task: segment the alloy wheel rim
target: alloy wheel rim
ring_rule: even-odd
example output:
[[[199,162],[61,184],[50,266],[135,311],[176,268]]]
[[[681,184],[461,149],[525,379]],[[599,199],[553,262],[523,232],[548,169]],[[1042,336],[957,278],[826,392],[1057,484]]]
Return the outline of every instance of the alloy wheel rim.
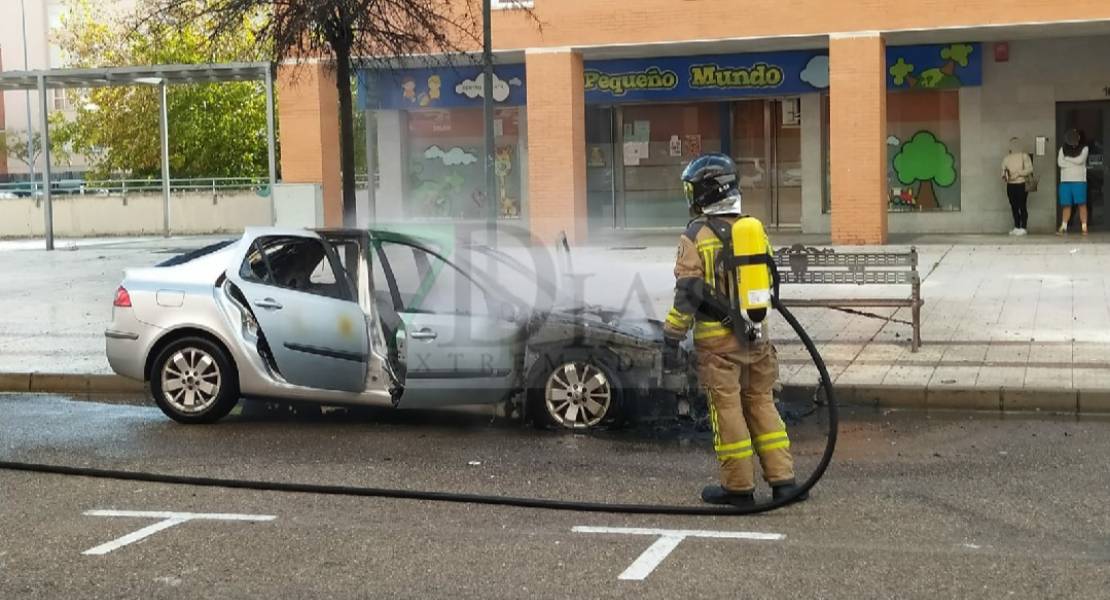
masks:
[[[221,389],[222,377],[218,366],[212,355],[203,350],[193,347],[186,347],[174,353],[162,367],[161,380],[163,397],[174,409],[184,413],[198,413],[207,410],[216,400]]]
[[[568,362],[553,370],[547,381],[545,389],[545,403],[548,412],[555,422],[567,428],[586,428],[595,426],[601,422],[609,412],[612,400],[612,390],[610,382],[605,373],[595,366],[588,363],[576,362]]]

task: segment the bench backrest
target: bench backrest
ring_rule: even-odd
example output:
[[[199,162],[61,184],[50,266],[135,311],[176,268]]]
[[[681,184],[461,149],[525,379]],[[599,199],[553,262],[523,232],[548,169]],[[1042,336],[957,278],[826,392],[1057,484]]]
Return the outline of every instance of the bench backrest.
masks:
[[[775,250],[774,257],[783,283],[802,284],[858,284],[919,285],[919,279],[917,271],[918,257],[915,246],[907,252],[838,252],[830,248],[817,248],[797,244]]]

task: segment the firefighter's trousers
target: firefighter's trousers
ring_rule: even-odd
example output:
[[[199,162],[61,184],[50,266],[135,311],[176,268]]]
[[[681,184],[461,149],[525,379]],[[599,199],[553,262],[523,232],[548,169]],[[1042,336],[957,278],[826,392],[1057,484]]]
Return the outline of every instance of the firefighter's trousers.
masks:
[[[773,486],[794,482],[793,462],[786,428],[774,404],[772,391],[778,372],[777,356],[772,345],[766,342],[740,349],[734,347],[715,352],[708,348],[699,348],[697,354],[699,381],[707,393],[710,419],[714,435],[714,447],[720,466],[720,482],[725,489],[735,492],[745,492],[755,489],[753,455],[759,457],[765,480]]]

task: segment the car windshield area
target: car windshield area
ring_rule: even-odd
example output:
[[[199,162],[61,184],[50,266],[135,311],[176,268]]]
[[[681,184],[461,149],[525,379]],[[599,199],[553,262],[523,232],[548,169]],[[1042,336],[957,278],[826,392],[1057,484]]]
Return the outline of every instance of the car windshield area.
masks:
[[[480,286],[456,267],[440,256],[427,249],[405,243],[382,241],[377,244],[377,259],[373,265],[375,302],[390,302],[399,313],[416,313],[490,315],[493,308],[489,294]]]

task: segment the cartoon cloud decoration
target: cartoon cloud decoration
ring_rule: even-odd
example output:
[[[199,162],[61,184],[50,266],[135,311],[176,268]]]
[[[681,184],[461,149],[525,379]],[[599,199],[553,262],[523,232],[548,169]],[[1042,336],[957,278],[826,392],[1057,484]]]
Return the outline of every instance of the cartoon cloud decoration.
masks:
[[[829,87],[829,59],[827,55],[819,55],[810,59],[806,66],[800,74],[800,79],[805,82],[818,89],[825,89]]]
[[[894,146],[898,146],[901,144],[901,140],[897,136],[889,135],[886,141],[887,145]]]
[[[425,159],[432,160],[441,159],[444,165],[449,166],[472,164],[477,161],[477,157],[467,152],[463,149],[459,147],[454,147],[446,152],[436,144],[426,149],[423,155]]]
[[[455,92],[466,97],[471,99],[478,98],[483,96],[483,88],[484,79],[483,74],[479,73],[474,79],[467,79],[456,85]],[[493,99],[497,102],[503,102],[509,97],[510,91],[510,87],[508,83],[498,77],[495,72],[493,76]]]
[[[519,78],[515,77],[511,79],[510,78],[509,83],[510,85],[519,87],[523,84],[522,80]]]

